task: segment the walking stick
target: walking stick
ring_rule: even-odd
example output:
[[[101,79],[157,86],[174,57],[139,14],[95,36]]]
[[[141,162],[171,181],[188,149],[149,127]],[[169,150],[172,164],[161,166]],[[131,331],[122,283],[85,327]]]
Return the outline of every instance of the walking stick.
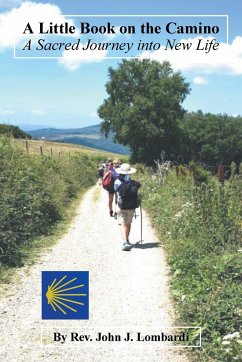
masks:
[[[140,200],[140,213],[141,227],[141,245],[142,243],[142,213],[141,202],[141,198]]]
[[[115,191],[115,207],[114,218],[117,219],[117,194]]]

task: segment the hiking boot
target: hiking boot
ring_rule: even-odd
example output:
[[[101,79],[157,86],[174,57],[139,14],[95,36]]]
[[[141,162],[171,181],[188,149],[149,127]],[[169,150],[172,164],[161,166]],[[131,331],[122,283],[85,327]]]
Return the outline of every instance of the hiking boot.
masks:
[[[113,215],[113,210],[110,210],[110,217],[114,216]]]
[[[125,241],[123,244],[122,249],[124,251],[130,251],[131,244],[129,242]]]

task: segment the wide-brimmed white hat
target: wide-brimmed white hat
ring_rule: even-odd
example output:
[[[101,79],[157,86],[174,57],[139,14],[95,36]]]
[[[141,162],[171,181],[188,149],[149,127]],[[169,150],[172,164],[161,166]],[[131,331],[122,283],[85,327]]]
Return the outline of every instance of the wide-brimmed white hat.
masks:
[[[121,163],[121,166],[117,168],[116,169],[115,171],[119,174],[132,174],[136,172],[136,169],[132,167],[127,163],[123,163],[122,165]]]

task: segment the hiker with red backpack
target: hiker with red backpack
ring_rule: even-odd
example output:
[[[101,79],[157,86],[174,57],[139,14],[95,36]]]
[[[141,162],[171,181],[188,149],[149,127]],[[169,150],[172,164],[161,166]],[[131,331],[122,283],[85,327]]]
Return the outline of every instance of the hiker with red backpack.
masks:
[[[114,189],[114,183],[117,178],[118,180],[119,175],[116,171],[117,167],[120,165],[120,161],[119,160],[115,160],[113,161],[109,161],[107,165],[107,170],[104,175],[103,177],[102,184],[104,189],[108,191],[108,201],[109,213],[111,217],[114,216],[116,217],[116,211],[114,214],[113,209],[113,201],[115,192]]]
[[[131,227],[132,220],[136,209],[139,205],[138,189],[139,189],[141,185],[139,182],[132,180],[129,175],[135,173],[136,169],[132,167],[131,168],[129,164],[125,163],[115,170],[120,176],[115,180],[114,185],[114,189],[117,194],[117,202],[119,209],[119,217],[121,217],[121,230],[123,239],[123,243],[122,250],[126,251],[131,250],[132,246],[130,243],[129,238]]]
[[[98,173],[99,185],[103,184],[102,183],[102,181],[104,174],[106,166],[104,162],[101,162],[99,165],[98,169]]]

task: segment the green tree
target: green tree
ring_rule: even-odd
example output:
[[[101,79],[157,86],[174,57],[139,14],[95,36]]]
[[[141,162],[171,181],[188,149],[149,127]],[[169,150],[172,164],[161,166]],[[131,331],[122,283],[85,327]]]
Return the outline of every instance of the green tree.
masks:
[[[15,138],[26,138],[30,139],[32,138],[31,135],[30,135],[26,133],[18,127],[17,126],[2,124],[0,124],[0,135],[4,135]]]
[[[179,151],[178,147],[180,135],[179,120],[183,115],[184,111],[181,105],[189,91],[189,86],[179,72],[174,72],[168,62],[160,63],[155,60],[123,60],[119,65],[117,69],[109,68],[108,72],[110,80],[107,82],[106,87],[108,97],[98,109],[98,114],[103,120],[101,127],[102,132],[107,136],[110,132],[114,132],[114,140],[126,146],[129,146],[131,150],[131,157],[133,162],[143,162],[147,164],[152,164],[155,159],[160,158],[161,152],[164,151],[168,159],[175,159]]]
[[[188,162],[192,159],[212,165],[222,164],[229,165],[234,161],[238,165],[240,164],[242,157],[242,117],[233,117],[226,115],[206,113],[206,115],[200,111],[197,112],[187,113],[181,122],[181,129],[185,140],[182,146],[182,154],[185,161]]]

